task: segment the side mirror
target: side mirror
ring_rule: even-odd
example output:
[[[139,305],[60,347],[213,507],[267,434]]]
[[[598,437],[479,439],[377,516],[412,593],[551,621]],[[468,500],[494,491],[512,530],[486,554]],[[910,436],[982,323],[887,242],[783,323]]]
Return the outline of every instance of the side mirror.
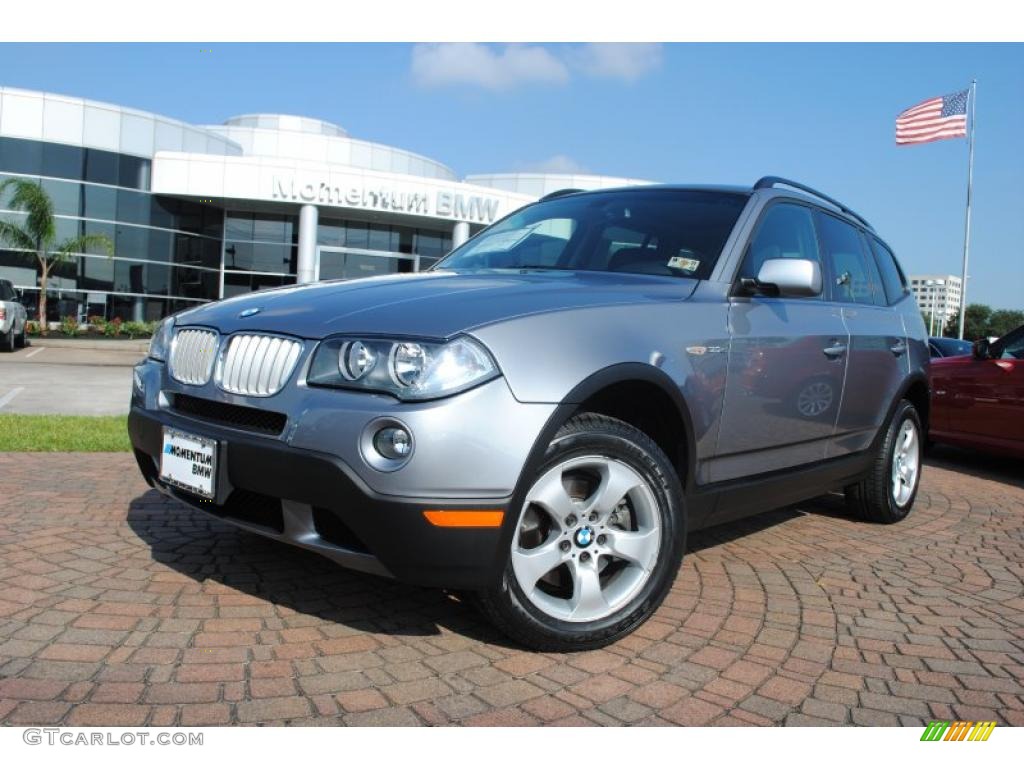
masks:
[[[755,280],[745,279],[740,282],[744,288],[755,293],[776,296],[811,297],[820,295],[822,288],[821,268],[818,262],[807,259],[767,259],[763,263]]]
[[[982,360],[990,359],[992,355],[991,354],[990,343],[987,339],[983,338],[975,341],[972,346],[972,354],[975,359]]]

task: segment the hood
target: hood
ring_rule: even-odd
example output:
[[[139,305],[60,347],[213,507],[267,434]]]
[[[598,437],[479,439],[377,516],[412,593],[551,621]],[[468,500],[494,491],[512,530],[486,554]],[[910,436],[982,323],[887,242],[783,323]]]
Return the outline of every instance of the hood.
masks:
[[[209,325],[226,334],[241,330],[275,332],[313,339],[340,333],[420,336],[441,339],[479,327],[516,317],[560,310],[618,304],[676,301],[689,297],[697,285],[696,280],[596,272],[550,271],[479,272],[469,273],[439,271],[307,284],[246,294],[192,309],[178,315],[178,324]]]

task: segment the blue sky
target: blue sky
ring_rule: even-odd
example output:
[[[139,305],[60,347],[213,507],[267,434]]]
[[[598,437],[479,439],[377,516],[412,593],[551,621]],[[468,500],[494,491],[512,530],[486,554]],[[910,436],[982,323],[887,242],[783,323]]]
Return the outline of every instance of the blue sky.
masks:
[[[218,122],[231,115],[252,112],[298,113],[340,123],[355,137],[396,145],[441,160],[461,174],[512,170],[577,168],[590,172],[674,182],[751,183],[764,173],[788,176],[821,188],[865,215],[896,250],[908,272],[960,272],[966,175],[966,141],[961,139],[898,149],[893,140],[895,114],[918,101],[967,87],[973,76],[979,83],[970,299],[1008,308],[1024,308],[1024,45],[910,44],[884,45],[791,44],[626,46],[543,45],[442,47],[370,44],[291,45],[202,43],[193,45],[109,44],[56,45],[0,44],[0,83],[115,102],[197,123]]]

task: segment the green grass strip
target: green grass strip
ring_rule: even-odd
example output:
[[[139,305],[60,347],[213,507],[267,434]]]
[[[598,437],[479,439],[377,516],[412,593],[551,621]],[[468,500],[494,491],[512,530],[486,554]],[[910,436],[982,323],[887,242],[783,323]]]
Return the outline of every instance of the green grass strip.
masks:
[[[130,450],[126,416],[76,416],[54,415],[0,414],[0,452],[121,452]]]

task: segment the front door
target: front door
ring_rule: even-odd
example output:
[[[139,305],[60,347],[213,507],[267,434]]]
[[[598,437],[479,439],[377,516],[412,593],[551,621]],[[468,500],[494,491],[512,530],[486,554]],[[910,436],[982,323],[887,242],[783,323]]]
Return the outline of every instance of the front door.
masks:
[[[760,296],[732,298],[730,308],[730,352],[724,406],[715,459],[711,463],[711,479],[716,482],[798,466],[824,459],[842,397],[849,339],[839,307],[823,301],[822,297],[784,298]],[[765,212],[746,254],[738,277],[756,277],[762,263],[769,258],[800,258],[821,261],[811,208],[795,203],[777,203]]]
[[[351,248],[324,246],[317,246],[317,280],[344,279],[354,279],[364,277],[416,271],[416,257],[406,254]]]
[[[1024,328],[1019,328],[991,346],[994,358],[982,360],[972,358],[958,358],[936,368],[934,387],[936,399],[942,398],[949,425],[943,428],[968,438],[1024,443]]]

